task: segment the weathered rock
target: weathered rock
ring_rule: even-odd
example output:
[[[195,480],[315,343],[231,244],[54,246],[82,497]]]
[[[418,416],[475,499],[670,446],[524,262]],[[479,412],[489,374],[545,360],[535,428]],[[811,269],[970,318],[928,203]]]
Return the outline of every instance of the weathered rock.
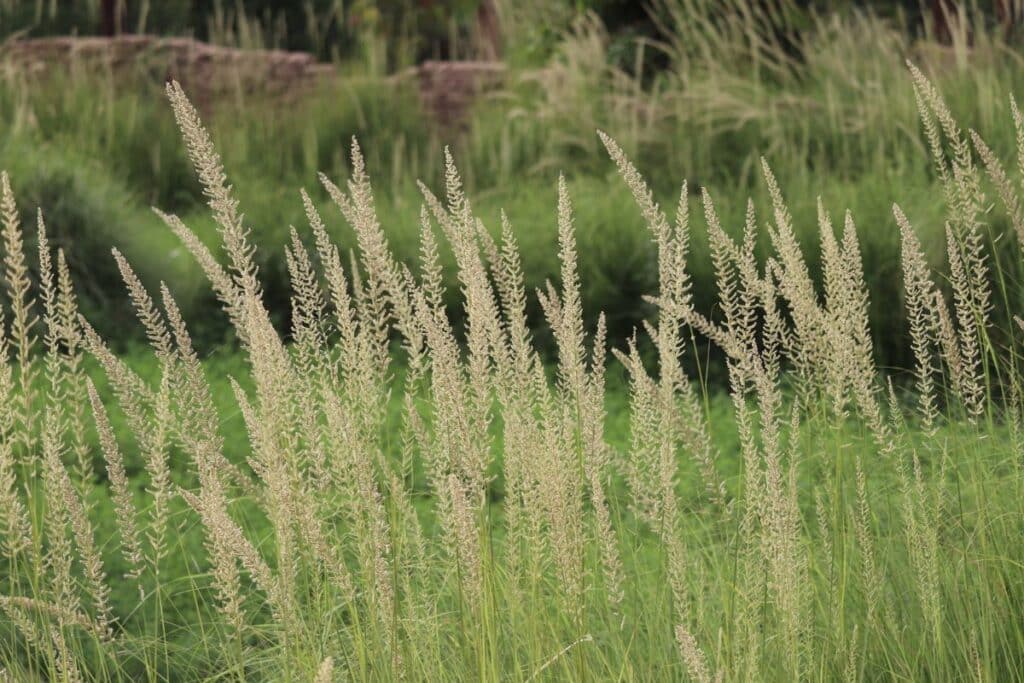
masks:
[[[121,35],[113,37],[54,37],[10,41],[0,46],[0,61],[19,69],[33,79],[44,78],[49,74],[79,70],[108,73],[118,80],[141,79],[145,82],[179,80],[199,107],[208,109],[220,99],[240,94],[261,96],[273,101],[290,101],[307,93],[337,73],[334,65],[318,63],[312,54],[277,50],[245,50],[208,44],[194,39],[145,35]],[[483,93],[497,89],[503,82],[507,66],[497,61],[427,61],[394,77],[394,81],[407,81],[418,90],[425,113],[443,129],[450,132],[464,129],[473,103]]]
[[[145,35],[122,35],[114,37],[58,37],[11,41],[0,47],[0,58],[38,79],[58,70],[104,70],[119,78],[133,77],[169,79],[174,78],[182,83],[194,99],[203,104],[232,93],[263,94],[275,97],[289,97],[301,93],[320,79],[335,72],[333,66],[318,63],[311,54],[276,50],[244,50],[213,45],[187,38],[167,38]]]
[[[497,89],[502,85],[506,72],[506,67],[502,62],[488,61],[426,61],[415,69],[421,101],[426,112],[442,127],[459,129],[465,125],[473,102],[483,93]]]

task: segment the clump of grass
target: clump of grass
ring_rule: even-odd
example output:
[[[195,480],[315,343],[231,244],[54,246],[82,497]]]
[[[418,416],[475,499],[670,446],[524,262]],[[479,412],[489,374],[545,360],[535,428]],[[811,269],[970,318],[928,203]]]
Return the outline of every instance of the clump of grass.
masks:
[[[892,228],[888,205],[895,200],[914,218],[925,255],[936,262],[948,251],[936,168],[924,162],[930,145],[921,133],[914,92],[893,65],[910,56],[944,93],[963,130],[982,130],[994,159],[1011,159],[1015,148],[1015,127],[1001,124],[1003,95],[1022,86],[1018,52],[999,33],[979,22],[946,46],[913,34],[901,23],[852,6],[822,15],[796,9],[791,2],[765,7],[749,1],[660,0],[651,7],[662,43],[637,42],[635,56],[615,57],[623,42],[591,15],[573,23],[574,9],[538,26],[539,11],[552,16],[551,3],[506,3],[501,7],[511,49],[552,32],[558,48],[527,65],[512,55],[504,87],[481,94],[463,127],[435,126],[418,103],[415,79],[382,77],[349,61],[338,65],[338,76],[284,107],[253,93],[236,92],[212,102],[206,121],[250,219],[267,307],[281,332],[290,326],[289,278],[285,260],[277,257],[291,239],[287,227],[306,220],[288,188],[305,185],[327,219],[337,214],[316,179],[318,170],[345,179],[347,141],[355,134],[363,144],[368,172],[377,182],[379,216],[398,259],[414,267],[420,198],[414,180],[440,187],[444,165],[435,163],[447,142],[458,159],[463,184],[496,239],[499,207],[515,216],[528,290],[558,276],[554,233],[528,229],[548,216],[557,174],[563,171],[577,204],[586,323],[595,326],[599,309],[607,315],[609,343],[621,347],[652,309],[634,303],[653,286],[653,248],[641,230],[619,230],[639,223],[620,184],[609,183],[605,151],[592,129],[606,130],[645,171],[660,202],[674,204],[677,178],[712,192],[723,225],[742,225],[749,195],[759,211],[772,211],[758,160],[765,155],[786,192],[795,230],[816,283],[820,272],[815,197],[857,216],[865,276],[873,294],[868,311],[877,363],[897,368],[914,362],[907,346],[897,341],[908,325],[902,307],[885,304],[899,297],[898,231]],[[217,242],[215,223],[203,207],[202,189],[180,144],[173,116],[153,93],[163,76],[150,70],[98,73],[81,65],[38,84],[19,69],[1,67],[0,112],[12,125],[0,148],[0,165],[9,170],[28,221],[36,205],[47,206],[47,223],[71,263],[108,264],[74,271],[82,306],[104,335],[131,327],[119,317],[120,277],[104,254],[111,241],[126,254],[142,281],[154,291],[160,281],[174,282],[176,296],[200,345],[232,336],[222,315],[194,316],[209,305],[202,276],[147,209],[152,204],[177,214],[211,247]],[[707,315],[716,304],[703,215],[693,219],[690,261],[696,307]],[[463,322],[455,286],[446,300],[456,328]],[[996,249],[1002,267],[1017,268],[1013,249]],[[339,230],[334,236],[343,252],[356,245],[351,235]],[[1001,213],[991,226],[997,235],[1014,215]],[[757,238],[758,259],[767,256],[767,234]],[[531,296],[529,319],[539,321],[543,314]],[[551,336],[539,332],[535,341],[553,352]],[[935,284],[949,297],[953,284],[940,278]],[[727,384],[717,369],[711,383]],[[1005,177],[1017,182],[1012,164]]]
[[[0,669],[17,679],[122,680],[173,678],[259,680],[674,679],[1013,679],[1022,674],[1021,581],[1021,401],[1013,311],[997,309],[1017,280],[987,251],[980,166],[936,89],[910,68],[927,137],[945,193],[952,302],[945,300],[908,216],[896,206],[916,384],[907,397],[875,366],[861,245],[851,214],[838,235],[824,202],[818,208],[823,287],[816,286],[782,190],[766,161],[760,164],[770,202],[767,259],[755,249],[761,218],[750,203],[738,239],[720,219],[710,191],[700,192],[718,298],[712,317],[695,307],[691,263],[691,197],[684,183],[674,216],[667,214],[620,145],[599,135],[637,204],[655,249],[658,289],[648,299],[657,316],[643,327],[655,354],[641,353],[638,331],[624,349],[611,350],[629,380],[629,439],[615,446],[609,433],[606,318],[586,326],[571,189],[560,177],[552,227],[557,235],[559,277],[535,292],[557,351],[552,379],[532,337],[523,265],[510,219],[492,234],[477,216],[451,154],[445,154],[443,195],[421,184],[420,253],[416,271],[394,256],[380,223],[362,149],[353,141],[348,181],[319,180],[354,232],[355,251],[339,250],[310,194],[300,193],[309,233],[291,230],[285,256],[292,287],[290,335],[281,336],[271,322],[250,231],[209,134],[178,84],[168,85],[169,100],[219,233],[223,263],[178,216],[158,212],[204,270],[238,337],[249,367],[231,382],[245,444],[226,443],[213,390],[170,285],[150,293],[119,251],[113,256],[154,356],[155,377],[143,377],[110,348],[78,309],[66,259],[49,246],[41,213],[36,226],[40,282],[31,283],[20,215],[5,173],[0,198],[6,291],[0,376],[0,526],[3,530]],[[728,408],[685,371],[684,358],[696,334],[716,345],[727,360]],[[1016,189],[977,134],[970,137],[1012,217],[1020,204]],[[459,330],[446,312],[442,247],[451,251],[466,324]],[[86,374],[86,358],[100,367],[131,437],[119,440],[103,396]],[[192,622],[177,620],[182,599],[194,605]],[[130,603],[111,598],[125,584],[137,595]],[[170,571],[181,552],[189,563],[184,576]],[[95,428],[103,461],[90,456]]]

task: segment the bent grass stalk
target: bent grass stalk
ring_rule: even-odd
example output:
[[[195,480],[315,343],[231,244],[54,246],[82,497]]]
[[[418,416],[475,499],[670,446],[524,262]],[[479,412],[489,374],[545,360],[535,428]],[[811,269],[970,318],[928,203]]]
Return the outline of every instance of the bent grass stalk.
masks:
[[[965,136],[924,74],[912,68],[911,79],[947,207],[949,291],[928,260],[910,216],[893,206],[915,366],[910,383],[917,416],[905,419],[896,388],[909,383],[875,367],[858,230],[847,213],[840,237],[819,201],[822,282],[813,277],[782,192],[766,160],[761,169],[771,202],[766,255],[756,252],[758,216],[751,203],[737,239],[719,219],[711,193],[700,191],[719,299],[714,313],[697,310],[688,269],[692,223],[685,183],[671,221],[623,150],[603,132],[598,135],[634,197],[657,250],[656,318],[613,354],[628,377],[628,439],[610,433],[605,319],[586,331],[572,203],[563,177],[553,198],[561,274],[536,294],[557,346],[553,383],[531,338],[522,266],[511,223],[504,215],[497,240],[474,212],[451,154],[445,151],[443,196],[422,185],[421,262],[415,269],[394,257],[377,214],[362,151],[353,140],[348,181],[319,180],[356,238],[348,268],[311,193],[300,193],[311,234],[292,228],[285,256],[293,289],[290,335],[283,336],[271,321],[245,220],[209,134],[178,83],[168,85],[168,97],[219,230],[221,253],[212,252],[178,217],[160,215],[201,265],[234,328],[248,369],[229,381],[246,435],[226,444],[211,379],[167,284],[154,297],[120,252],[113,255],[153,353],[156,381],[145,379],[112,351],[77,310],[70,270],[59,251],[55,266],[39,219],[39,285],[32,284],[20,218],[6,173],[0,191],[6,301],[0,345],[0,519],[4,556],[0,669],[16,677],[71,681],[188,678],[244,680],[462,680],[739,679],[1010,678],[1024,670],[1018,594],[1024,558],[1015,540],[1021,488],[1019,338],[997,326],[1013,319],[1011,280],[986,237],[979,155],[1016,231],[1021,224],[1018,189],[977,133]],[[724,401],[688,373],[687,333],[721,348],[728,373],[730,396]],[[454,254],[466,325],[458,330],[447,317],[439,234]],[[87,414],[104,471],[93,475]],[[188,556],[188,576],[173,576],[177,551]],[[1019,141],[1024,126],[1010,103]],[[184,614],[179,585],[195,614]]]

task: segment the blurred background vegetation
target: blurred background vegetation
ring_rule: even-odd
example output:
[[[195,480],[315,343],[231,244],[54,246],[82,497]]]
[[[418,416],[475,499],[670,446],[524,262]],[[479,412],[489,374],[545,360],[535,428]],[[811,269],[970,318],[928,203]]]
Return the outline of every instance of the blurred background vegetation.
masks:
[[[522,244],[529,286],[557,277],[554,178],[566,173],[576,207],[587,314],[607,313],[613,345],[619,345],[649,312],[639,298],[655,289],[656,275],[648,234],[594,132],[603,129],[619,141],[651,183],[663,205],[674,208],[684,178],[692,194],[708,187],[728,231],[740,233],[748,196],[753,198],[762,224],[770,218],[757,160],[764,155],[780,180],[813,267],[817,256],[816,197],[838,219],[849,208],[859,228],[872,302],[871,317],[880,364],[908,367],[899,279],[898,236],[890,206],[898,200],[917,228],[936,268],[943,264],[943,206],[921,131],[905,61],[912,60],[932,77],[965,127],[975,128],[1004,160],[1015,154],[1007,97],[1024,85],[1019,2],[723,0],[251,0],[0,0],[0,55],[31,38],[143,33],[185,37],[242,50],[283,49],[309,52],[330,68],[314,88],[284,99],[242,89],[202,106],[257,242],[268,299],[282,329],[288,326],[288,285],[282,250],[290,225],[305,225],[297,188],[310,189],[342,245],[355,242],[319,187],[317,170],[344,181],[349,140],[356,135],[366,153],[382,219],[399,257],[416,260],[419,201],[417,178],[441,191],[443,146],[451,146],[480,216],[495,230],[504,207]],[[176,212],[205,239],[215,242],[215,232],[162,94],[162,79],[143,69],[134,74],[76,66],[42,77],[0,56],[0,167],[9,170],[26,220],[41,206],[56,240],[68,252],[87,311],[101,329],[129,342],[130,312],[108,248],[114,244],[129,256],[148,285],[167,280],[184,305],[190,322],[207,348],[232,342],[198,269],[148,207]],[[499,83],[481,92],[461,119],[449,121],[425,104],[421,65],[428,60],[490,60],[504,64]],[[692,267],[697,304],[712,314],[715,294],[702,219],[694,204]],[[997,258],[1008,238],[1004,219],[993,213],[991,227]]]

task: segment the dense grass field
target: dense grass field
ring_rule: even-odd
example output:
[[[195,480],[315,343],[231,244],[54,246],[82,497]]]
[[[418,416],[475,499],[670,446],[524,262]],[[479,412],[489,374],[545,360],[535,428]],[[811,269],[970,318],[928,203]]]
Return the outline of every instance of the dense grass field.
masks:
[[[509,82],[456,134],[427,121],[407,84],[350,70],[319,94],[285,108],[242,97],[201,114],[176,82],[163,91],[82,72],[40,88],[12,69],[3,72],[0,210],[0,681],[785,680],[1024,680],[1024,290],[1022,286],[1024,120],[1013,97],[1023,72],[1013,44],[980,24],[943,46],[858,10],[817,17],[788,44],[741,0],[723,4],[660,2],[668,39],[649,73],[642,42],[628,70],[593,14],[569,22],[544,67],[513,64]]]
[[[420,197],[417,180],[437,189],[443,182],[442,150],[450,146],[478,213],[496,238],[503,209],[518,233],[529,291],[558,275],[556,234],[550,213],[557,176],[564,173],[576,200],[586,321],[592,326],[605,310],[612,342],[620,346],[652,310],[636,302],[656,287],[654,249],[623,185],[614,181],[597,129],[614,137],[646,174],[660,204],[673,206],[684,178],[694,196],[707,187],[725,226],[742,225],[748,196],[761,214],[772,206],[759,170],[761,155],[769,160],[795,217],[794,229],[817,278],[817,197],[836,216],[849,209],[857,219],[871,301],[869,313],[877,360],[886,367],[909,368],[913,360],[899,339],[907,326],[902,307],[886,305],[899,295],[898,233],[889,207],[896,201],[915,219],[923,247],[933,263],[940,264],[945,248],[941,181],[936,176],[904,63],[909,58],[934,80],[963,129],[977,130],[1000,159],[1015,155],[1014,130],[1005,124],[1006,96],[1024,87],[1019,50],[983,25],[945,45],[912,36],[900,24],[856,9],[820,15],[784,47],[763,35],[776,29],[769,14],[738,23],[745,0],[716,3],[660,0],[666,44],[639,46],[629,56],[593,16],[564,21],[546,61],[513,60],[502,86],[479,99],[464,130],[441,127],[420,106],[415,78],[383,78],[359,63],[341,63],[338,77],[312,96],[282,104],[240,91],[204,113],[253,234],[269,310],[282,331],[289,325],[289,279],[281,252],[289,240],[288,227],[305,221],[296,188],[305,187],[345,252],[356,245],[317,179],[321,171],[340,184],[348,178],[347,147],[353,135],[362,142],[383,225],[398,258],[411,265],[416,257]],[[178,213],[209,246],[217,244],[216,230],[159,86],[144,69],[137,80],[82,69],[38,81],[13,68],[0,69],[0,115],[7,124],[0,146],[0,166],[10,173],[24,221],[32,222],[36,206],[47,208],[54,240],[67,250],[85,312],[91,312],[100,332],[115,333],[131,321],[120,301],[120,274],[107,254],[111,245],[124,253],[149,288],[170,281],[198,340],[212,344],[232,339],[225,318],[203,314],[214,305],[202,273],[150,208]],[[706,226],[701,214],[694,215],[691,264],[697,310],[710,315],[716,302]],[[1012,228],[998,211],[988,218],[995,233]],[[540,308],[530,299],[530,322],[543,328]],[[453,319],[462,315],[455,295],[446,298]],[[758,238],[758,255],[767,255],[767,240]]]

